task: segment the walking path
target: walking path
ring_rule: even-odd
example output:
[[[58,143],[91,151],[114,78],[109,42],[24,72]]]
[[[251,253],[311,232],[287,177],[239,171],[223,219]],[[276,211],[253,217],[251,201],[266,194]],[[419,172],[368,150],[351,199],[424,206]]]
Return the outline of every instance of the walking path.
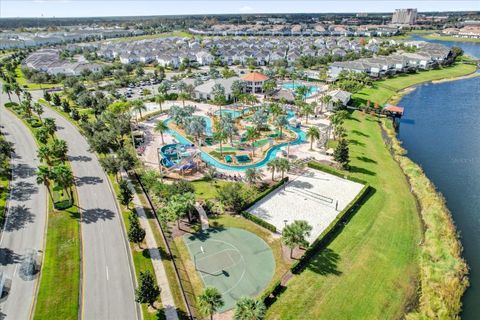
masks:
[[[148,247],[149,252],[154,269],[157,282],[161,290],[160,294],[165,314],[167,320],[177,320],[178,316],[172,294],[169,285],[167,277],[160,254],[159,247],[155,239],[149,222],[143,207],[142,203],[125,171],[122,171],[122,179],[128,182],[129,187],[133,193],[133,202],[136,211],[139,218],[140,224],[146,233],[145,239]]]
[[[201,223],[202,230],[205,230],[209,228],[209,224],[207,215],[205,211],[202,206],[198,203],[197,204],[196,202],[195,207],[199,214]]]

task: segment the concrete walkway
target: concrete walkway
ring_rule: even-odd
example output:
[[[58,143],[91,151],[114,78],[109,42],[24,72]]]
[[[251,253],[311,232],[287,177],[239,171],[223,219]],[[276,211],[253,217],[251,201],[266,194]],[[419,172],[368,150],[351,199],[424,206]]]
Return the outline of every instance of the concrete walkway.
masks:
[[[207,215],[205,211],[202,206],[198,203],[196,203],[195,206],[196,209],[199,214],[201,223],[202,230],[205,230],[209,228],[209,224]]]
[[[129,184],[129,186],[133,193],[133,203],[138,216],[141,227],[145,230],[146,234],[145,239],[154,269],[158,285],[161,290],[160,296],[164,308],[164,312],[167,320],[179,320],[172,294],[169,285],[167,276],[160,255],[159,246],[154,238],[152,230],[146,214],[143,208],[143,205],[125,171],[122,171],[122,179],[126,180]]]

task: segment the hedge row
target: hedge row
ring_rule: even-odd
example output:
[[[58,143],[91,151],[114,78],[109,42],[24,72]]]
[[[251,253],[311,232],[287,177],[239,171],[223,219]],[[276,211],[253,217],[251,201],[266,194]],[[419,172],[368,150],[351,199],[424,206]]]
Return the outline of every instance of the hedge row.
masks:
[[[355,177],[352,177],[330,166],[329,166],[315,161],[311,161],[307,164],[309,168],[310,168],[322,171],[351,181],[363,184],[367,183],[363,180],[359,179]]]
[[[243,217],[265,228],[274,233],[277,231],[275,226],[260,218],[246,211],[242,211],[241,214]]]
[[[317,238],[308,248],[305,252],[303,256],[295,263],[290,268],[293,273],[299,273],[308,263],[311,257],[316,254],[319,250],[323,249],[330,241],[339,229],[342,223],[347,221],[352,214],[359,208],[361,204],[369,193],[370,186],[366,183],[360,192],[337,216],[335,220],[330,223],[330,224]]]
[[[269,288],[265,289],[258,299],[259,301],[263,301],[264,303],[267,307],[273,304],[278,296],[279,296],[279,294],[285,290],[285,287],[281,284],[281,280],[278,280],[269,287]]]

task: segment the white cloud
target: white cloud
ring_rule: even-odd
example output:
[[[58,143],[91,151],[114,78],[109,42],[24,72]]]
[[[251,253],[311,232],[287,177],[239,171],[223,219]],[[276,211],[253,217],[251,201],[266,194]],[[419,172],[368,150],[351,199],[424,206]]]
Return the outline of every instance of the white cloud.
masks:
[[[253,12],[253,8],[251,6],[245,5],[241,7],[240,6],[239,11],[244,13],[249,12]]]

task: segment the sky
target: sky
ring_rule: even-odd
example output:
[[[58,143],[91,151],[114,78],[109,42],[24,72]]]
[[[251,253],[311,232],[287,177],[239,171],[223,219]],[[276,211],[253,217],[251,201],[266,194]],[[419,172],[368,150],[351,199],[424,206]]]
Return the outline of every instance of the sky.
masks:
[[[141,0],[135,1],[127,0],[22,0],[0,0],[0,18],[13,17],[78,17],[101,16],[134,16],[157,15],[194,14],[221,14],[230,13],[234,14],[247,13],[306,13],[345,12],[392,12],[397,8],[416,8],[420,11],[466,11],[471,10],[480,11],[480,0],[470,1],[458,0],[428,1],[430,0],[404,1],[391,1],[375,0],[371,1],[357,0],[261,0],[254,1],[220,0],[179,0],[175,1],[167,0]]]

